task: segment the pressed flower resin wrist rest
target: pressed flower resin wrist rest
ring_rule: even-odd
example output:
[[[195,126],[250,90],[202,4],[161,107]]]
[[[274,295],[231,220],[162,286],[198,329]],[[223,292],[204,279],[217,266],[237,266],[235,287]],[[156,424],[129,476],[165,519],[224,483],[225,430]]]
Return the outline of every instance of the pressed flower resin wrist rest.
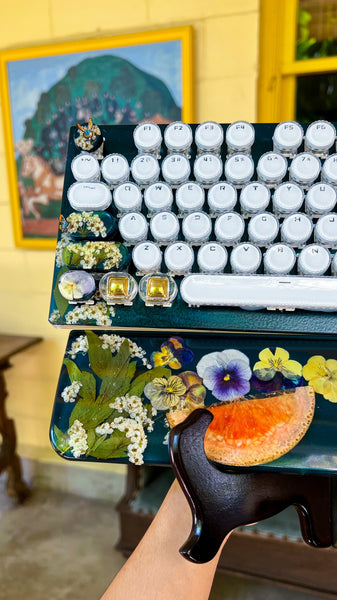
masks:
[[[331,338],[316,339],[305,336],[274,336],[215,333],[187,333],[182,337],[165,331],[153,333],[122,331],[72,331],[69,337],[58,385],[51,425],[51,441],[56,451],[66,459],[143,464],[169,464],[167,440],[170,427],[181,421],[194,409],[211,406],[214,418],[205,437],[205,449],[209,458],[226,465],[250,467],[261,470],[333,473],[337,472],[337,348]]]

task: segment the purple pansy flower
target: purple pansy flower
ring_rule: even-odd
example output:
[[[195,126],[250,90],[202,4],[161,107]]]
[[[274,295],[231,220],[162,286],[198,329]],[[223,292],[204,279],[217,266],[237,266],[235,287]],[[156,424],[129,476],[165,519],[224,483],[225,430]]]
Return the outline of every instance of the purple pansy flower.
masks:
[[[250,385],[249,381],[252,374],[249,364],[249,360],[247,356],[240,351],[229,349],[222,352],[216,352],[210,353],[202,357],[196,367],[198,375],[203,379],[204,386],[213,392],[214,397],[221,401],[227,401],[247,394],[250,390]]]
[[[296,387],[304,385],[304,381],[303,377],[300,377],[295,380],[292,380],[285,377],[278,371],[273,378],[268,381],[264,381],[259,379],[253,374],[251,381],[251,386],[256,390],[263,393],[271,393],[282,390],[292,389]]]
[[[181,338],[176,336],[169,339],[169,340],[161,345],[161,350],[153,352],[150,359],[154,367],[161,366],[168,366],[173,369],[180,369],[185,364],[192,362],[194,355],[192,351],[184,346],[184,340]]]

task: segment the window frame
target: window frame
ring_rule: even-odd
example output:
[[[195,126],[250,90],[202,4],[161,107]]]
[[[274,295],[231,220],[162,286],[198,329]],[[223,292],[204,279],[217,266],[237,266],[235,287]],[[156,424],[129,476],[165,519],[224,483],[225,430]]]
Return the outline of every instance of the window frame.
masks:
[[[257,114],[258,122],[277,122],[295,119],[296,99],[296,78],[300,75],[319,74],[337,71],[337,56],[299,60],[295,59],[297,31],[298,0],[260,0],[259,65],[258,90],[258,105]]]

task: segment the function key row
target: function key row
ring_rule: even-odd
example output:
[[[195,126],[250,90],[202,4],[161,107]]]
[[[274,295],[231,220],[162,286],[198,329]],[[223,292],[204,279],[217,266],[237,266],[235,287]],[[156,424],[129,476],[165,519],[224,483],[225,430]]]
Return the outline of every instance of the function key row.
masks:
[[[293,121],[286,121],[277,125],[272,136],[274,150],[290,157],[294,156],[304,140],[304,150],[313,153],[322,158],[326,157],[336,140],[336,131],[334,126],[326,121],[321,120],[311,123],[308,127],[305,134],[301,125]],[[228,155],[239,152],[249,153],[255,141],[255,130],[253,125],[245,121],[238,121],[231,124],[227,127],[225,137],[223,128],[219,123],[208,121],[198,125],[195,131],[194,141],[196,145],[198,153],[208,152],[220,153],[225,138]],[[140,153],[152,153],[159,157],[163,140],[161,129],[155,123],[145,122],[138,125],[135,129],[133,135],[135,145]],[[164,143],[169,153],[174,152],[189,153],[193,140],[192,128],[188,124],[181,122],[175,122],[168,125],[164,131]]]

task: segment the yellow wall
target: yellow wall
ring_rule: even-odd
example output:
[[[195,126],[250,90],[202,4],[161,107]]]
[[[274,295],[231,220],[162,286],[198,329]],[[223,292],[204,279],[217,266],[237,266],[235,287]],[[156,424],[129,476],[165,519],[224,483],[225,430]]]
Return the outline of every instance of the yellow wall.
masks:
[[[196,78],[196,122],[208,119],[225,122],[243,119],[254,122],[256,118],[256,92],[258,49],[258,0],[169,0],[128,0],[124,2],[104,0],[94,3],[90,0],[18,0],[2,3],[0,25],[0,49],[26,46],[185,25],[193,25],[195,34]],[[62,462],[49,447],[48,434],[49,422],[59,370],[68,333],[48,325],[47,318],[53,267],[53,252],[25,250],[14,248],[4,147],[0,128],[0,221],[1,225],[0,246],[1,275],[0,284],[0,332],[43,336],[44,342],[12,359],[13,369],[7,371],[7,381],[10,394],[7,406],[10,416],[15,418],[21,456]]]

